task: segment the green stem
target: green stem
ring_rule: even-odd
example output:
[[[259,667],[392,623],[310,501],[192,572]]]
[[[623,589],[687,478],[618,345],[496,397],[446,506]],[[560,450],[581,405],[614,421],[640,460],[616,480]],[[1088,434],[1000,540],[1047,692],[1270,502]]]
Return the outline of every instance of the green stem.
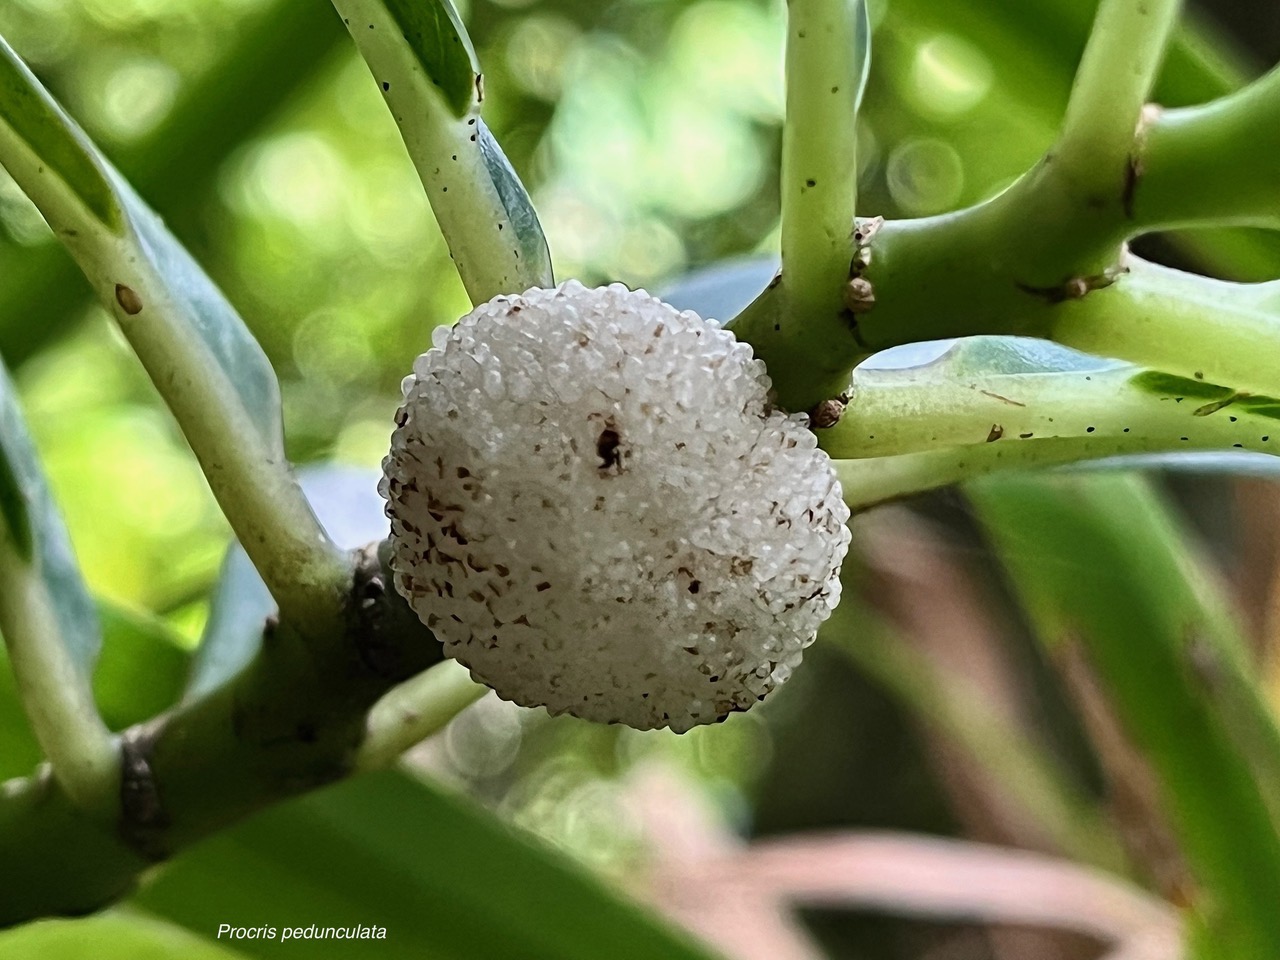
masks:
[[[1280,396],[1280,373],[1274,360],[1280,355],[1280,283],[1242,284],[1213,280],[1129,258],[1129,273],[1108,289],[1095,292],[1082,300],[1063,304],[1049,315],[1040,334],[1081,351],[1122,359],[1192,379],[1226,385],[1243,393]]]
[[[1119,364],[1112,367],[1036,374],[935,374],[927,366],[913,372],[861,371],[855,376],[855,395],[840,422],[819,432],[820,444],[835,458],[865,458],[895,456],[956,447],[1009,446],[1044,440],[1068,440],[1104,445],[1111,453],[1182,449],[1246,449],[1273,454],[1280,451],[1280,402],[1191,378]]]
[[[1133,160],[1136,131],[1178,13],[1180,0],[1101,0],[1075,79],[1058,141],[1051,153],[1057,173],[1071,181],[1079,192],[1105,190],[1124,177]]]
[[[98,713],[89,679],[102,636],[95,609],[81,578],[64,525],[54,505],[18,405],[15,388],[0,365],[0,625],[21,702],[43,754],[51,761],[54,777],[73,804],[100,820],[110,820],[119,809],[120,759],[117,743]]]
[[[843,299],[851,273],[851,238],[855,223],[857,107],[867,65],[868,28],[863,0],[792,0],[789,4],[786,55],[787,98],[781,162],[781,246],[783,269],[780,297],[784,306],[755,317],[740,317],[734,330],[766,361],[779,404],[789,409],[803,409],[842,392],[858,351],[848,338],[849,320]]]
[[[847,505],[854,511],[988,475],[1061,466],[1084,461],[1136,454],[1199,451],[1222,451],[1224,444],[1219,430],[1207,430],[1199,434],[1187,434],[1188,439],[1161,437],[1132,438],[1109,436],[1063,437],[986,443],[878,458],[835,460],[835,467]],[[1262,443],[1259,436],[1241,437],[1251,442],[1239,444],[1243,449],[1274,454],[1280,435]]]
[[[285,460],[278,411],[278,387],[266,359],[206,277],[95,149],[6,44],[0,39],[0,78],[3,82],[3,115],[0,119],[0,161],[33,202],[85,274],[101,301],[111,312],[189,441],[216,499],[285,614],[304,622],[334,618],[349,569],[314,517]],[[250,342],[235,358],[240,365],[260,364],[265,375],[254,384],[247,400],[232,380],[251,371],[230,368],[214,349],[241,336]]]
[[[1276,157],[1280,155],[1280,66],[1238,92],[1204,105],[1164,112],[1147,128],[1142,158],[1142,174],[1133,202],[1135,220],[1150,227],[1168,228],[1233,224],[1280,228],[1280,179],[1276,175]]]
[[[387,692],[369,713],[366,735],[357,755],[356,765],[359,770],[374,770],[390,766],[408,749],[440,730],[461,711],[487,693],[488,689],[472,680],[467,669],[454,661],[446,661],[424,672]]]
[[[74,806],[90,812],[97,819],[110,819],[117,809],[120,778],[120,756],[117,743],[98,713],[85,673],[72,657],[56,602],[49,594],[41,577],[16,553],[12,541],[0,535],[0,583],[4,584],[0,605],[0,625],[22,702],[41,750],[50,761],[53,775]]]
[[[500,294],[520,293],[531,287],[551,287],[554,281],[547,245],[527,195],[496,141],[479,118],[484,86],[466,34],[449,0],[332,0],[380,87],[448,244],[451,255],[473,305],[483,303]]]
[[[212,182],[228,156],[253,137],[299,89],[331,62],[329,54],[345,38],[328,9],[310,0],[280,0],[245,13],[229,43],[220,43],[218,62],[209,65],[199,77],[184,84],[163,122],[141,138],[111,151],[122,173],[157,210],[175,233],[189,242],[206,234]],[[0,274],[6,279],[0,290],[0,354],[14,370],[71,327],[92,295],[74,267],[53,243],[27,248],[0,237]],[[43,319],[38,325],[29,321],[37,314]]]

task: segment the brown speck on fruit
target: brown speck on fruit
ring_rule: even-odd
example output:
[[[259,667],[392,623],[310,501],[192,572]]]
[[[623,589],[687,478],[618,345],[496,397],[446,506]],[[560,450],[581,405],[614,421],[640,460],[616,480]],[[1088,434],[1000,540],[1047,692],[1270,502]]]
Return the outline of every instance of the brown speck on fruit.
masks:
[[[596,442],[596,449],[600,462],[598,469],[602,475],[610,471],[620,474],[624,471],[623,462],[625,452],[622,448],[622,440],[616,424],[611,416],[604,421],[604,426],[599,435]]]
[[[127,315],[136,315],[143,310],[143,304],[138,294],[131,288],[126,285],[117,283],[115,287],[115,295],[117,302]]]
[[[993,424],[985,441],[989,443],[1000,439],[1003,435],[1004,431],[1002,426],[998,424]]]

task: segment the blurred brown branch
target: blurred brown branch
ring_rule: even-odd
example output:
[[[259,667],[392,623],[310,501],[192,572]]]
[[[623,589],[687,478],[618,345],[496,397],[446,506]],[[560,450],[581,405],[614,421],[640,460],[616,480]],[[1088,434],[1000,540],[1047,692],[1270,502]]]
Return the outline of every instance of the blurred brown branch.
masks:
[[[1086,935],[1111,948],[1105,960],[1176,960],[1182,956],[1179,916],[1171,906],[1106,873],[1046,855],[957,840],[884,832],[828,832],[743,843],[718,823],[697,791],[666,769],[649,767],[636,772],[631,797],[653,846],[655,859],[648,877],[647,894],[662,911],[738,960],[804,960],[821,955],[789,916],[790,909],[807,907],[867,910],[903,915],[1064,930]]]

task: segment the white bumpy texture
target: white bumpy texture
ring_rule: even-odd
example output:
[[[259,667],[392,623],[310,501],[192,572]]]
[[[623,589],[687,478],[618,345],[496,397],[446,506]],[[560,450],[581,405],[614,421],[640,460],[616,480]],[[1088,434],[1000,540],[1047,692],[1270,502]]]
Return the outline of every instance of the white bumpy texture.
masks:
[[[381,487],[391,520],[396,587],[456,659],[505,699],[593,720],[683,731],[749,707],[787,679],[840,597],[839,569],[849,542],[846,507],[831,464],[800,417],[770,411],[765,366],[727,330],[620,284],[593,290],[573,282],[485,303],[452,327],[441,327],[407,379]]]

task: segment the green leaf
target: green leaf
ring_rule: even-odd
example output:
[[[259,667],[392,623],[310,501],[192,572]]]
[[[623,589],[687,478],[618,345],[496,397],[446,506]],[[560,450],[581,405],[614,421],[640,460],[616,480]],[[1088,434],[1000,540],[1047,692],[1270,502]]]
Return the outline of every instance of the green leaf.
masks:
[[[250,663],[261,647],[264,623],[276,612],[276,603],[242,547],[237,543],[229,549],[211,600],[210,615],[194,658],[186,697],[197,698],[224,684]],[[388,529],[383,500],[377,492],[379,473],[331,464],[306,466],[298,471],[299,482],[321,524],[334,542],[342,548],[353,549],[387,537]]]
[[[64,123],[60,109],[44,89],[32,81],[30,73],[6,44],[0,41],[0,117],[16,134],[33,154],[39,157],[104,227],[114,232],[119,232],[123,218],[117,201],[96,155],[84,136]]]
[[[1041,478],[1003,478],[970,485],[969,495],[1041,639],[1051,651],[1065,644],[1080,644],[1099,676],[1132,740],[1147,755],[1160,779],[1170,819],[1202,894],[1194,904],[1222,955],[1240,959],[1280,957],[1280,843],[1274,818],[1280,756],[1274,721],[1255,688],[1240,638],[1205,576],[1190,559],[1196,553],[1151,490],[1131,476]]]
[[[384,96],[429,199],[469,297],[475,305],[497,296],[554,284],[547,242],[526,191],[479,115],[483,86],[466,31],[449,0],[332,0]]]
[[[4,504],[5,529],[0,530],[0,550],[5,540],[32,577],[39,581],[39,588],[56,601],[55,611],[62,639],[84,670],[91,669],[99,647],[99,632],[92,605],[81,578],[65,527],[45,482],[36,451],[28,433],[13,383],[0,365],[0,498]]]
[[[512,242],[516,244],[517,257],[522,263],[533,265],[524,273],[537,280],[537,286],[549,286],[552,282],[549,248],[539,220],[528,193],[498,142],[482,119],[477,118],[478,146],[485,169],[496,193],[501,211],[514,234]],[[526,286],[510,292],[523,292]]]
[[[503,824],[474,805],[396,771],[365,775],[267,812],[178,856],[147,883],[134,900],[142,908],[205,935],[233,917],[271,926],[362,925],[386,927],[386,938],[367,951],[381,960],[601,960],[707,960],[704,953],[564,858]],[[347,960],[355,954],[349,941],[320,939],[283,942],[276,940],[237,941],[234,946],[248,957]]]
[[[479,66],[469,37],[451,0],[384,0],[384,4],[427,76],[436,86],[457,117],[467,117],[478,97],[477,87]]]
[[[242,954],[175,926],[153,918],[130,913],[113,913],[105,915],[71,920],[49,920],[36,922],[0,933],[0,955],[7,960],[240,960]]]

